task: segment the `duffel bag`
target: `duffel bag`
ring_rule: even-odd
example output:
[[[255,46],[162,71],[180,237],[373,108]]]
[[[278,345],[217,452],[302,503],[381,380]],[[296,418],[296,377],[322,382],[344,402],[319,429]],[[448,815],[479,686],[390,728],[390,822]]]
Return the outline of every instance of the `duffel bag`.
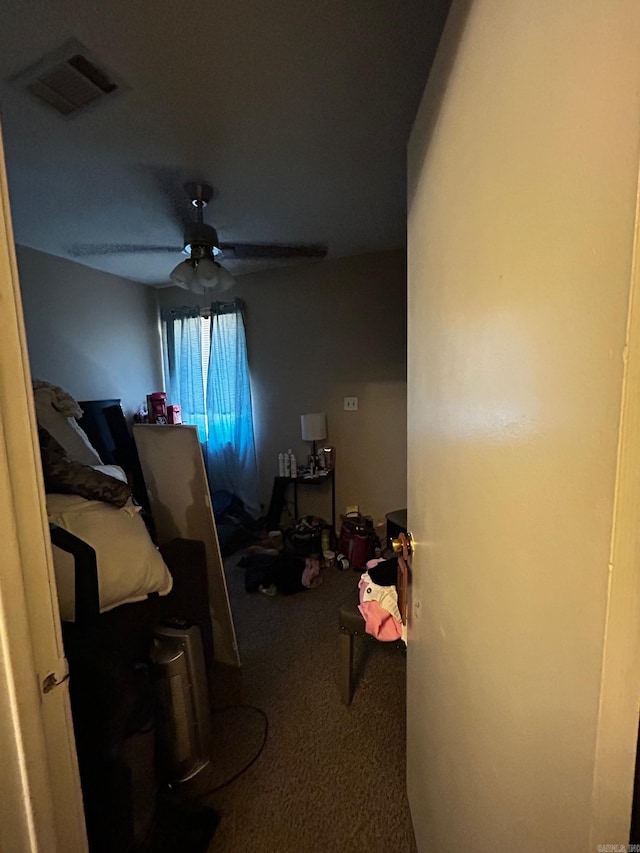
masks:
[[[373,528],[372,519],[359,516],[342,516],[341,530],[338,541],[338,553],[344,554],[347,558],[351,567],[355,569],[364,569],[368,560],[374,558],[376,547],[380,545]]]

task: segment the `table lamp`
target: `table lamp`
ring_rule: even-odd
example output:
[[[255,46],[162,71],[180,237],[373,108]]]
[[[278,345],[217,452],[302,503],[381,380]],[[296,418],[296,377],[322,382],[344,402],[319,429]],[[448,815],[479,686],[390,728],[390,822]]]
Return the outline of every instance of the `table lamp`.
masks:
[[[309,413],[301,415],[301,431],[303,440],[312,442],[313,448],[312,455],[314,468],[317,468],[316,441],[322,441],[327,437],[326,414],[323,412],[319,413]]]

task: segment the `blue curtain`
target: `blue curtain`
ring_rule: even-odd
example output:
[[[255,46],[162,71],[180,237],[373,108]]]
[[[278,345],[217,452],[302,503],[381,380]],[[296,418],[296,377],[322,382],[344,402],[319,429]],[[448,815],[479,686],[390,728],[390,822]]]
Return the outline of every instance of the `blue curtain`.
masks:
[[[257,483],[257,473],[246,340],[241,302],[236,301],[226,303],[214,302],[211,307],[210,346],[203,339],[203,324],[200,308],[163,309],[162,314],[163,348],[166,389],[169,403],[178,403],[181,407],[183,423],[197,425],[203,449],[211,491],[225,490],[241,498],[247,511],[256,518],[260,512]],[[208,363],[203,361],[209,351]]]
[[[206,396],[206,409],[208,426],[207,447],[207,463],[210,482],[218,489],[224,489],[240,497],[249,513],[257,517],[260,510],[257,486],[257,472],[248,363],[245,331],[241,302],[235,300],[227,303],[215,302],[211,305],[211,337]]]
[[[207,424],[205,404],[205,387],[202,358],[202,322],[199,308],[184,307],[173,309],[162,309],[163,350],[165,381],[168,403],[180,404],[183,423],[197,425],[201,443],[205,444],[207,436]]]

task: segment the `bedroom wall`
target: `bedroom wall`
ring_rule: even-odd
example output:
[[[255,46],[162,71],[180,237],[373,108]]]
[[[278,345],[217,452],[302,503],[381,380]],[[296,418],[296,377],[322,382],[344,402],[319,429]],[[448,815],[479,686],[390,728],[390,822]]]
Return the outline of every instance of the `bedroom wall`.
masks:
[[[300,460],[311,450],[300,436],[300,415],[305,412],[326,411],[328,423],[328,443],[336,447],[336,513],[344,512],[346,505],[358,503],[362,511],[379,520],[385,513],[406,505],[406,267],[404,251],[363,255],[239,276],[234,294],[245,300],[247,315],[247,336],[255,418],[261,501],[268,507],[279,451],[291,447]],[[315,513],[327,518],[331,509],[327,486],[299,489],[299,514]],[[174,288],[158,291],[160,307],[202,303],[202,298]],[[343,411],[343,396],[358,396],[360,408],[355,412]]]
[[[161,353],[155,289],[23,246],[17,246],[17,258],[32,376],[61,386],[78,399],[121,398],[125,413],[130,414],[146,399],[146,394],[162,386]]]

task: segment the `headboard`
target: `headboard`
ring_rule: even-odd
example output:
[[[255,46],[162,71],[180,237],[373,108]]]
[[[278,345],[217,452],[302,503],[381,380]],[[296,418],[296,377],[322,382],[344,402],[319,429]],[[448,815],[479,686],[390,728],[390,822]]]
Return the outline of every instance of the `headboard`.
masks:
[[[83,416],[78,422],[87,435],[91,443],[95,448],[105,464],[119,464],[115,457],[116,445],[110,426],[110,422],[107,418],[106,410],[115,407],[119,410],[124,422],[124,415],[122,411],[120,398],[102,400],[80,401],[79,404],[83,411]]]
[[[134,496],[138,502],[145,510],[149,511],[149,502],[136,445],[127,425],[120,399],[107,399],[103,400],[78,401],[84,415],[78,422],[105,464],[115,464],[124,469],[127,474]]]

